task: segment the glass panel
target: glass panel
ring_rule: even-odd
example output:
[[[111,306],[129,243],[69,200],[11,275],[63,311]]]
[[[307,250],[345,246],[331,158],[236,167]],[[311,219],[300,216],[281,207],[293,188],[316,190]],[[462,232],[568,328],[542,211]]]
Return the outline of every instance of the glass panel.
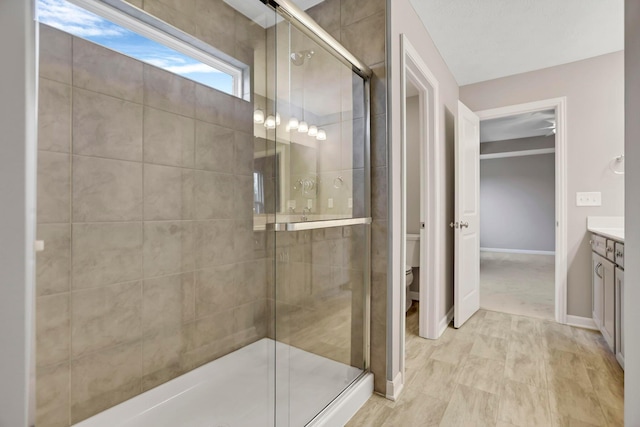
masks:
[[[279,232],[275,234],[275,308],[276,370],[276,425],[306,425],[366,369],[364,353],[365,339],[365,303],[366,299],[369,225],[357,225],[295,232]],[[275,180],[280,199],[271,212],[276,223],[285,223],[362,217],[365,213],[365,157],[364,81],[343,63],[292,25],[282,21],[277,27],[277,89],[276,110],[281,120],[272,128],[275,135]]]
[[[334,56],[287,22],[277,24],[277,37],[276,112],[259,108],[255,113],[255,135],[273,135],[276,143],[270,162],[274,166],[272,182],[262,181],[264,186],[256,190],[256,224],[311,221],[365,217],[365,146],[364,81]],[[259,197],[274,192],[275,205],[265,207]],[[256,158],[265,156],[266,152],[256,152]]]

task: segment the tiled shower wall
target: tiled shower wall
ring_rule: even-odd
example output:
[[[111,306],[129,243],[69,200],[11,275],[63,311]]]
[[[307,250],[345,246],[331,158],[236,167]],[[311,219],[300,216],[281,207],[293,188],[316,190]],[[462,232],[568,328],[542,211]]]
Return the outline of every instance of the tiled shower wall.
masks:
[[[371,102],[371,198],[373,219],[371,237],[372,254],[371,271],[371,369],[375,377],[375,390],[384,395],[386,391],[386,327],[388,234],[387,229],[388,214],[387,155],[387,127],[386,18],[386,0],[326,0],[306,12],[352,53],[368,65],[373,71]]]
[[[253,105],[41,24],[40,69],[38,196],[38,238],[45,241],[46,249],[37,256],[37,426],[68,426],[267,335],[265,233],[253,232]]]

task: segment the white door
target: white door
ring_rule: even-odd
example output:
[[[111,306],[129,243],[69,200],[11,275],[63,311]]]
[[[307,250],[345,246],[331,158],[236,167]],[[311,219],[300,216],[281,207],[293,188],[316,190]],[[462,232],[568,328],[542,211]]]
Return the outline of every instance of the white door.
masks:
[[[456,137],[455,164],[455,219],[453,224],[455,236],[454,283],[454,327],[459,328],[479,309],[480,302],[479,251],[480,242],[479,225],[479,153],[480,149],[479,132],[479,117],[459,101]]]

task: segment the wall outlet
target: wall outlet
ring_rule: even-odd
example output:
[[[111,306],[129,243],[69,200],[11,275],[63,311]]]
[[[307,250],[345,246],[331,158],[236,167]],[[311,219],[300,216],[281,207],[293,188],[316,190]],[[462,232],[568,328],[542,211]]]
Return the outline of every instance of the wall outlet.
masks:
[[[311,209],[313,206],[313,199],[307,199],[307,208]]]
[[[348,208],[353,208],[353,200],[352,198],[348,198]]]
[[[330,209],[334,207],[333,202],[333,198],[329,198],[328,201],[328,208],[330,208]]]
[[[576,192],[576,206],[601,206],[602,203],[601,198],[601,192]]]
[[[294,200],[288,200],[287,204],[287,208],[290,209],[296,209],[296,201]]]

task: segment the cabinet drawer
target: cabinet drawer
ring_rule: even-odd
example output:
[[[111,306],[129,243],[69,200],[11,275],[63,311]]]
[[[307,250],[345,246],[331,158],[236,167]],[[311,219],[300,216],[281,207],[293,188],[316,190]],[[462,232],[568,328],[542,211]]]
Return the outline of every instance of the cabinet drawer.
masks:
[[[622,243],[618,243],[618,241],[615,245],[615,263],[622,268],[624,268],[624,244]]]
[[[592,250],[600,255],[604,257],[606,257],[606,251],[607,239],[601,236],[594,234],[592,234],[591,244],[592,246]]]
[[[615,261],[615,241],[606,239],[606,250],[605,248],[606,253],[606,258],[607,258],[612,261]]]

